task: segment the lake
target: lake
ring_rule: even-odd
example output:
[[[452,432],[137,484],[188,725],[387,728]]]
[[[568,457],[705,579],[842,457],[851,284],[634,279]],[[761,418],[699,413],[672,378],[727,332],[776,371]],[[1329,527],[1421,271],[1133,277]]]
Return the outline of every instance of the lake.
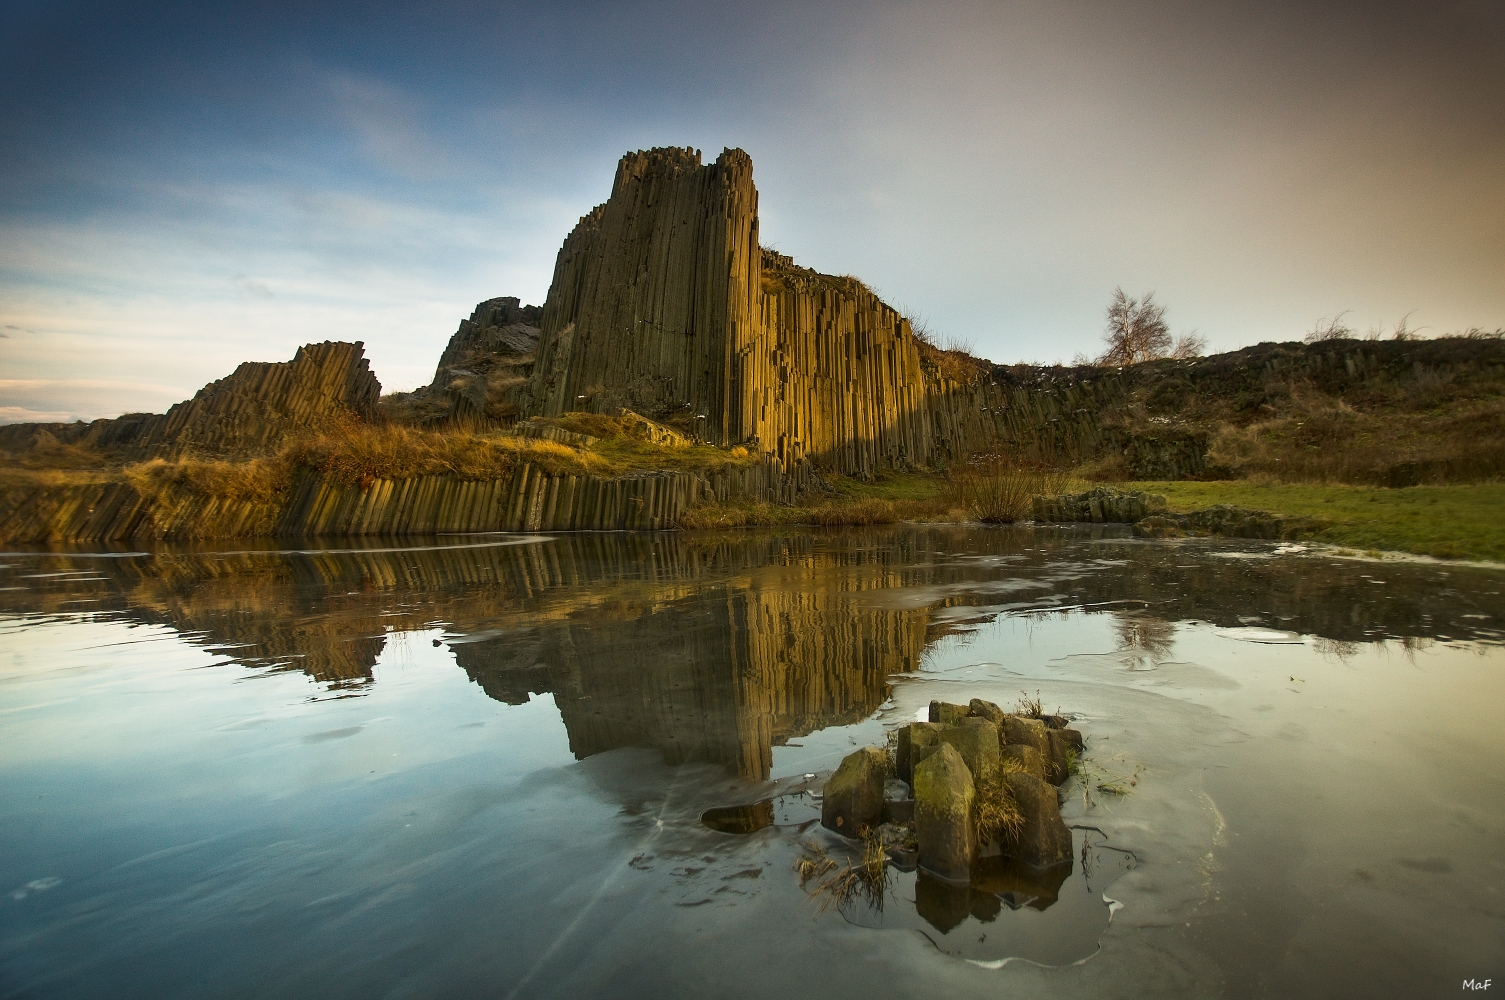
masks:
[[[1138,541],[1122,529],[898,525],[873,529],[409,538],[3,553],[0,568],[0,997],[1096,996],[1457,996],[1462,981],[1505,978],[1505,572],[1443,564],[1343,559],[1283,543],[1218,540]],[[930,701],[1027,699],[1071,716],[1087,740],[1083,774],[1062,788],[1077,851],[1072,867],[1046,879],[994,867],[960,890],[894,870],[881,904],[820,905],[792,867],[813,842],[839,856],[848,842],[819,826],[821,782],[845,755],[924,715]],[[703,815],[756,818],[721,828]]]

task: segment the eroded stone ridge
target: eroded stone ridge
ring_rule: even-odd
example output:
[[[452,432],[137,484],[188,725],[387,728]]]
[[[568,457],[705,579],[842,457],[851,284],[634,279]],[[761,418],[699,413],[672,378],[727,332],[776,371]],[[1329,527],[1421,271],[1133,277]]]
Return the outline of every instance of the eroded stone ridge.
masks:
[[[322,428],[348,418],[367,419],[373,415],[382,387],[370,370],[361,342],[324,342],[302,346],[290,362],[244,362],[230,375],[205,386],[192,398],[171,407],[166,414],[127,414],[118,418],[68,425],[15,425],[0,443],[20,450],[31,446],[39,434],[45,433],[58,442],[89,445],[129,459],[174,458],[193,455],[244,459],[274,451],[292,435]]]

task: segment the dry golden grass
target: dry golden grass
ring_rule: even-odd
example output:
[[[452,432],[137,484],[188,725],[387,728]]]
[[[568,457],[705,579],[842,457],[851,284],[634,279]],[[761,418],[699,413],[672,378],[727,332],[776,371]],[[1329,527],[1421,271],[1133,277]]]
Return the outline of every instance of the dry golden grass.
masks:
[[[292,467],[278,458],[236,462],[190,459],[174,461],[156,459],[125,467],[122,474],[143,496],[159,496],[165,489],[174,488],[204,495],[255,503],[273,503],[282,498],[291,482]]]
[[[531,463],[552,474],[609,475],[616,471],[612,463],[591,452],[555,442],[515,437],[504,433],[423,430],[395,425],[357,425],[294,443],[281,457],[292,466],[311,466],[333,482],[348,485],[365,485],[376,480],[390,480],[447,474],[463,480],[503,479],[520,463]]]
[[[1012,841],[1023,827],[1024,818],[1008,785],[1001,780],[980,789],[974,805],[974,816],[980,843],[986,844],[996,839],[1005,842]],[[1002,763],[1007,770],[1020,770],[1018,762],[1010,759]]]
[[[1222,425],[1209,444],[1209,460],[1242,478],[1266,477],[1268,481],[1393,486],[1491,481],[1505,475],[1505,400],[1491,400],[1437,412],[1360,412],[1338,401],[1334,406],[1297,400],[1301,404],[1294,413],[1242,426]]]
[[[855,867],[849,859],[843,868],[828,856],[824,847],[813,841],[803,843],[805,854],[795,862],[794,868],[799,875],[802,889],[813,879],[820,879],[813,889],[806,889],[811,899],[817,902],[817,912],[823,912],[832,904],[841,910],[858,898],[862,899],[879,911],[883,909],[886,898],[889,876],[887,855],[877,831],[864,832],[862,858]]]
[[[1041,495],[1053,495],[1065,492],[1072,482],[1069,476],[1051,469],[1019,465],[999,456],[982,456],[951,472],[949,479],[949,500],[954,505],[971,511],[980,520],[986,523],[1012,523],[1027,519],[1031,513],[1033,497]]]

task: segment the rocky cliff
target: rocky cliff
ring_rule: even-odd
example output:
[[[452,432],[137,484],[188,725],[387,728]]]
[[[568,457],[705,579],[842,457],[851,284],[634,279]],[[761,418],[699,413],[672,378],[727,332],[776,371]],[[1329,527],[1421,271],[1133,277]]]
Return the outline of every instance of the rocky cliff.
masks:
[[[207,385],[191,398],[175,405],[165,414],[131,414],[87,424],[15,424],[0,431],[0,449],[16,452],[29,448],[41,432],[60,443],[89,445],[127,460],[194,455],[245,458],[273,451],[292,435],[327,426],[343,419],[372,417],[382,388],[370,369],[361,343],[325,342],[303,346],[290,362],[242,363],[231,375]]]
[[[581,219],[560,252],[542,318],[541,341],[531,379],[513,395],[522,414],[558,415],[571,410],[606,412],[625,407],[673,424],[711,444],[752,446],[789,465],[808,459],[829,470],[864,474],[885,466],[923,464],[931,455],[923,373],[910,324],[856,280],[819,275],[761,247],[751,159],[741,150],[725,150],[712,164],[702,165],[698,150],[671,148],[631,153],[621,159],[610,199]]]

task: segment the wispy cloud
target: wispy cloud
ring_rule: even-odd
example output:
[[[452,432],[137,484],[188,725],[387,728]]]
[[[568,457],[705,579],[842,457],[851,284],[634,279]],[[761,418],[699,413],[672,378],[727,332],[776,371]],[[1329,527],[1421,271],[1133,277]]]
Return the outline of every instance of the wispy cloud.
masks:
[[[371,77],[336,71],[328,74],[326,79],[332,109],[358,140],[368,157],[382,167],[410,180],[433,181],[456,177],[470,164],[425,123],[435,117],[418,98],[399,87]]]
[[[22,407],[0,405],[0,424],[31,423],[69,423],[82,419],[76,412],[64,410],[35,410]]]

